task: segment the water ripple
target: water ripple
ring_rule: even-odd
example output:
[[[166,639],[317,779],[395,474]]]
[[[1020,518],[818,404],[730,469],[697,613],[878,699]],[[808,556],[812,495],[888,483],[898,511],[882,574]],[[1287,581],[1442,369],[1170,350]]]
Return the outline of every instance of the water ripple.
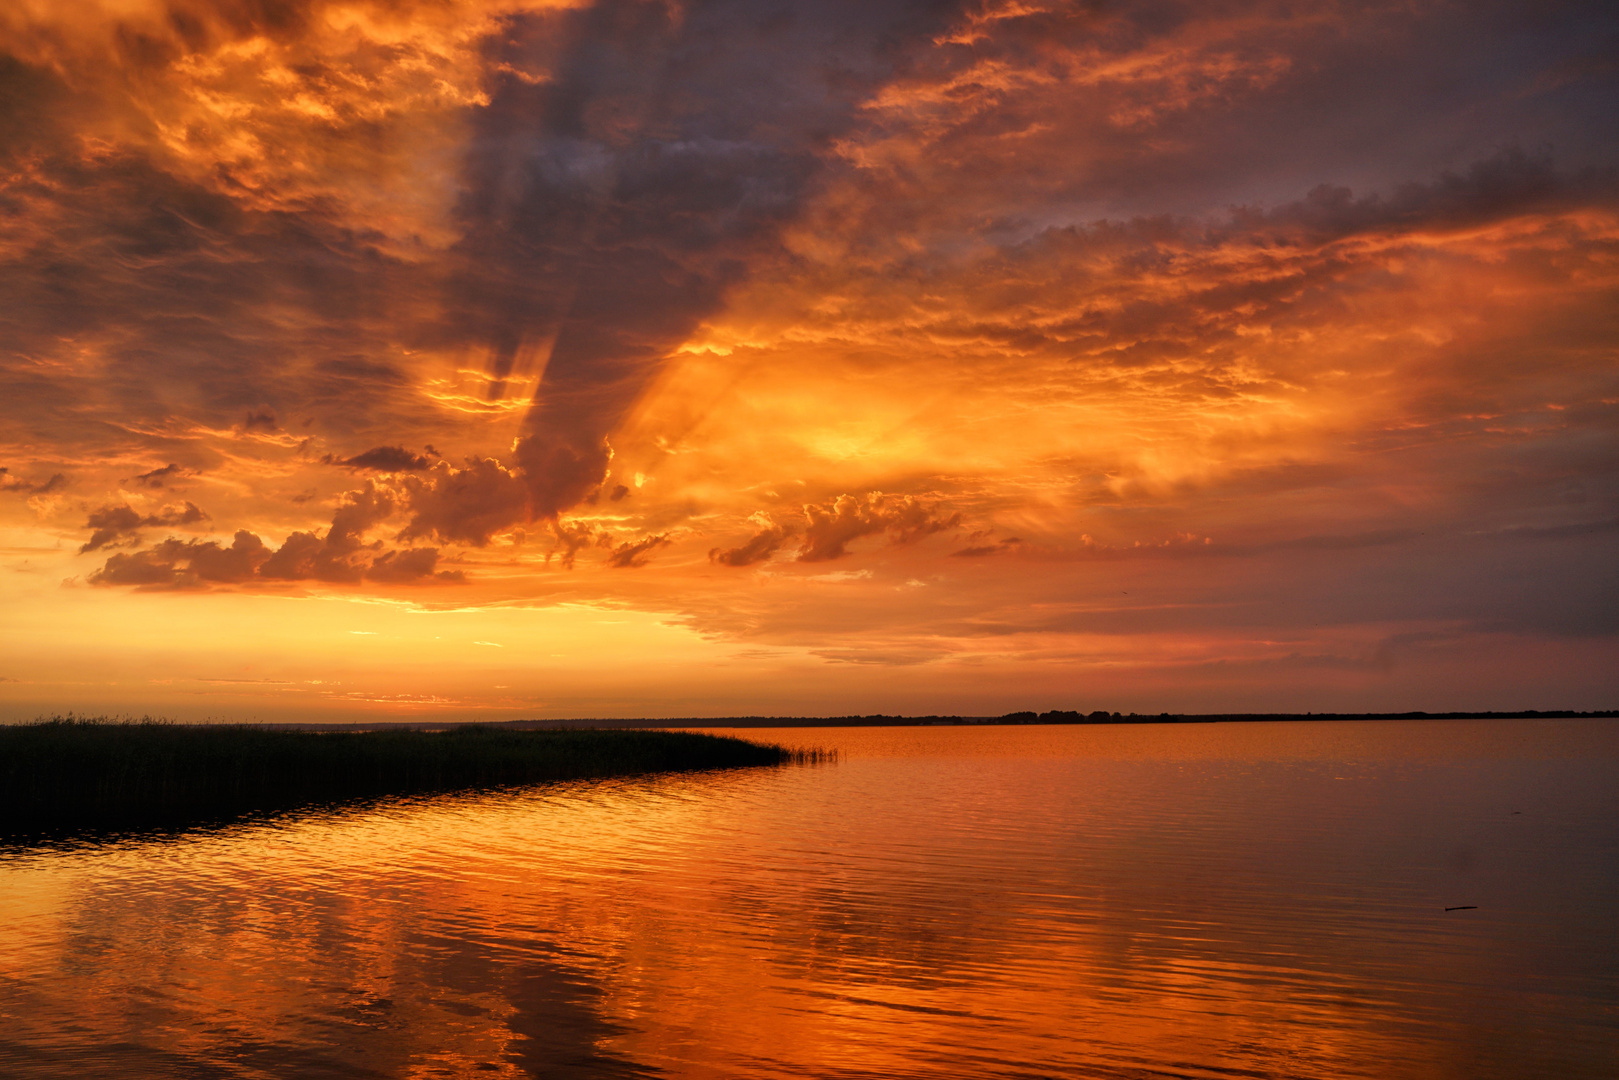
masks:
[[[404,799],[175,835],[0,852],[0,1073],[32,1076],[1187,1077],[1563,1078],[1619,1076],[1619,947],[1611,929],[1619,874],[1619,724],[1494,722],[1486,724],[1214,725],[1193,727],[813,730],[760,733],[839,749],[837,765],[568,784],[510,792]]]

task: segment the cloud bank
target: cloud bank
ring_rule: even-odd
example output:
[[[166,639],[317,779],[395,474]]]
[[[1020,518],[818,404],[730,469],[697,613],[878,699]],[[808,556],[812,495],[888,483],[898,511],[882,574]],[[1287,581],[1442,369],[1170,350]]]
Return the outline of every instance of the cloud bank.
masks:
[[[13,582],[76,581],[101,605],[266,596],[648,613],[701,639],[832,660],[852,688],[859,668],[935,669],[1141,673],[1142,685],[1262,686],[1280,670],[1368,695],[1412,664],[1466,687],[1464,656],[1549,656],[1536,669],[1603,686],[1584,651],[1612,644],[1619,486],[1619,238],[1618,17],[1602,4],[1323,3],[801,3],[483,0],[153,0],[64,6],[26,0],[0,11],[0,548]],[[45,594],[16,593],[12,607],[50,619]]]

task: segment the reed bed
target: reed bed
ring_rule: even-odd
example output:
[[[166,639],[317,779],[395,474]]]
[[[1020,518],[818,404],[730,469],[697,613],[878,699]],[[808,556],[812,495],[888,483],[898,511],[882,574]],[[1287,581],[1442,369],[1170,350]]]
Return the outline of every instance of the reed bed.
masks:
[[[221,820],[312,805],[401,795],[651,773],[809,763],[819,755],[725,736],[661,730],[530,730],[469,726],[437,731],[401,730],[322,732],[68,717],[0,728],[0,833],[13,836],[87,829],[137,829]]]

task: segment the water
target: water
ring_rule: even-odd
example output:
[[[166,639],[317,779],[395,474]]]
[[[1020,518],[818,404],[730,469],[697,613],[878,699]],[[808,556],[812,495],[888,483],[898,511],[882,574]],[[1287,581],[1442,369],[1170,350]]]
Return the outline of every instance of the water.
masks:
[[[990,1077],[1607,1078],[1619,1075],[1619,723],[1598,720],[1090,727],[813,729],[748,732],[754,738],[839,749],[837,765],[560,786],[503,796],[442,797],[199,833],[0,853],[0,1075],[31,1077]]]

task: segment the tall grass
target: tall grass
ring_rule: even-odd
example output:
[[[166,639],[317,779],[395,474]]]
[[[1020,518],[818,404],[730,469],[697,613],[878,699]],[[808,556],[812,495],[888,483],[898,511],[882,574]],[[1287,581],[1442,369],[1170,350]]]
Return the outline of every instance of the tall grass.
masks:
[[[809,760],[813,755],[725,736],[657,730],[519,730],[471,726],[439,731],[310,732],[231,726],[191,726],[149,720],[117,722],[69,717],[0,728],[0,833],[14,835],[87,828],[134,829],[220,819],[314,804],[405,794],[672,771],[776,765]]]

